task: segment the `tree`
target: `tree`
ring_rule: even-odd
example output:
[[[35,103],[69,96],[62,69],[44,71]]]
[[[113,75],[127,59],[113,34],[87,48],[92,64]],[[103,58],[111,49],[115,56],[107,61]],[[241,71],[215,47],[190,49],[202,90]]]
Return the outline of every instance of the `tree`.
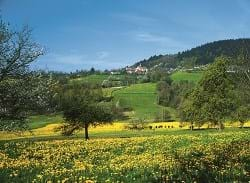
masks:
[[[157,87],[158,95],[158,103],[159,105],[168,106],[170,105],[170,101],[173,95],[174,90],[173,92],[171,85],[164,81],[159,81],[157,84],[156,89]]]
[[[85,139],[89,140],[88,129],[90,125],[99,125],[104,123],[108,123],[112,121],[112,115],[110,109],[102,105],[103,97],[100,88],[91,88],[88,84],[84,84],[84,86],[72,86],[66,89],[63,95],[62,102],[62,106],[63,116],[67,124],[62,127],[62,133],[65,135],[71,135],[76,130],[84,128],[85,132]]]
[[[227,71],[227,64],[229,59],[224,57],[218,57],[215,61],[204,74],[203,78],[201,80],[195,88],[188,98],[188,101],[183,108],[182,112],[184,117],[193,124],[194,121],[199,127],[206,122],[210,122],[217,126],[218,124],[219,129],[223,129],[223,122],[227,116],[229,116],[232,109],[234,105],[232,90],[232,82]]]
[[[169,111],[165,108],[162,108],[162,121],[170,121],[171,119],[171,115]]]
[[[20,79],[12,78],[6,78],[0,82],[0,126],[1,130],[22,130],[27,128],[26,120],[27,116],[34,112],[39,114],[54,111],[56,104],[55,102],[56,92],[55,88],[58,82],[53,81],[52,78],[44,78],[40,75],[33,74]]]
[[[240,122],[240,127],[243,128],[244,124],[250,117],[249,110],[250,110],[250,106],[248,105],[246,106],[242,106],[238,107],[234,113],[233,114],[233,119],[234,119]]]
[[[94,74],[96,72],[94,67],[92,67],[89,72],[90,74]]]
[[[232,119],[240,122],[240,126],[243,127],[245,122],[249,119],[250,119],[250,115],[249,113],[250,107],[249,102],[250,104],[250,64],[249,59],[250,61],[250,56],[247,49],[246,48],[242,48],[241,53],[237,58],[237,59],[232,60],[234,61],[230,64],[230,70],[232,74],[234,83],[235,103],[236,104],[233,112],[232,113]]]
[[[9,26],[1,20],[0,23],[0,82],[6,78],[9,77],[19,77],[25,75],[27,71],[27,69],[30,63],[34,61],[40,56],[44,54],[44,52],[42,48],[36,43],[31,39],[31,31],[28,27],[28,26],[23,27],[23,28],[20,32],[11,30]]]
[[[13,131],[23,129],[27,127],[25,121],[30,102],[29,92],[29,88],[25,84],[25,80],[7,79],[3,80],[5,81],[0,82],[0,126],[1,130],[9,131]]]
[[[29,64],[35,60],[44,53],[42,48],[31,39],[31,30],[26,26],[19,32],[10,29],[9,25],[0,20],[0,128],[3,130],[17,130],[25,128],[27,126],[25,122],[28,114],[31,109],[35,107],[34,104],[36,100],[33,94],[34,90],[35,90],[33,86],[37,86],[37,83],[33,83],[33,76],[28,70]]]
[[[31,110],[40,114],[55,112],[56,108],[57,108],[56,97],[59,91],[58,90],[59,86],[59,82],[54,79],[53,78],[51,73],[49,77],[40,73],[37,74],[33,73],[29,81],[29,85],[30,93],[29,91],[30,98],[32,98],[31,106]]]
[[[183,99],[190,91],[194,86],[194,83],[187,81],[172,82],[171,78],[169,79],[165,78],[168,80],[160,81],[158,82],[156,87],[158,94],[158,104],[161,105],[174,108],[178,108]]]

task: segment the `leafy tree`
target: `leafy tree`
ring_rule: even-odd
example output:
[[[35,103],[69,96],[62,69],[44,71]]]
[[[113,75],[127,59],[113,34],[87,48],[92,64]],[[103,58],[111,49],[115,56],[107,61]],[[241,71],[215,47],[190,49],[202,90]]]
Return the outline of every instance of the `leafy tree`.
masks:
[[[233,119],[234,119],[240,122],[240,126],[241,128],[243,127],[245,122],[249,119],[250,119],[250,113],[249,115],[250,106],[248,105],[246,106],[242,106],[238,107],[234,113],[233,114]]]
[[[29,93],[33,101],[32,103],[31,110],[40,114],[46,113],[55,112],[55,111],[57,107],[56,97],[58,93],[59,82],[53,79],[52,74],[48,77],[45,76],[41,74],[32,74],[30,81],[29,79],[29,85],[30,91]]]
[[[195,111],[192,105],[192,101],[190,101],[190,97],[186,98],[185,99],[181,104],[178,111],[179,113],[179,115],[181,119],[181,121],[190,122],[190,129],[193,130],[194,124]]]
[[[185,81],[180,81],[172,84],[172,89],[174,92],[174,94],[170,104],[170,107],[176,108],[178,109],[183,100],[184,100],[189,93],[191,93],[191,92],[195,86],[194,82],[188,81],[183,80]]]
[[[29,114],[34,112],[39,114],[54,111],[56,105],[55,100],[56,92],[55,88],[57,83],[51,79],[43,78],[39,75],[38,76],[30,75],[23,78],[18,79],[14,78],[5,79],[0,82],[0,128],[3,130],[21,130],[27,128],[26,119]]]
[[[250,57],[247,48],[243,48],[240,55],[235,59],[233,61],[230,65],[229,69],[231,73],[234,84],[234,89],[235,97],[234,99],[236,104],[234,109],[232,113],[232,119],[240,122],[241,127],[243,127],[244,123],[250,118],[249,110],[250,110],[249,102],[250,104],[250,61],[249,63]]]
[[[161,81],[157,83],[158,99],[158,103],[159,105],[168,106],[170,105],[170,102],[174,92],[172,89],[171,85],[168,83],[164,81]]]
[[[168,73],[165,71],[159,70],[155,70],[157,71],[154,71],[148,74],[148,76],[151,82],[165,81],[166,83],[171,84],[172,82],[171,78],[169,77],[169,73]]]
[[[172,82],[171,78],[164,81],[161,81],[157,83],[158,99],[158,104],[169,107],[178,108],[180,104],[184,98],[190,91],[194,87],[194,83],[192,82],[186,81],[182,81],[175,83]]]
[[[191,125],[194,121],[200,127],[203,123],[210,122],[219,126],[219,130],[223,128],[223,122],[227,116],[229,116],[234,104],[232,90],[232,82],[227,72],[227,68],[228,58],[220,57],[216,59],[215,63],[211,65],[207,71],[205,72],[203,77],[189,97],[188,100],[183,107],[183,115],[186,120],[191,121]]]
[[[162,121],[170,121],[171,119],[171,115],[169,111],[165,108],[163,108],[162,111]]]
[[[30,91],[25,82],[25,80],[9,79],[4,79],[6,80],[0,82],[0,126],[1,130],[9,131],[13,130],[18,130],[23,129],[27,127],[25,121],[27,114],[28,108],[29,110],[30,100],[29,91]]]
[[[88,131],[89,125],[99,125],[104,123],[108,123],[112,121],[112,114],[109,108],[104,107],[102,103],[104,99],[100,88],[91,88],[86,84],[83,86],[72,86],[67,88],[63,95],[61,105],[62,103],[63,116],[67,124],[62,127],[62,133],[65,135],[71,135],[76,130],[84,128],[85,130],[85,140],[89,139]]]

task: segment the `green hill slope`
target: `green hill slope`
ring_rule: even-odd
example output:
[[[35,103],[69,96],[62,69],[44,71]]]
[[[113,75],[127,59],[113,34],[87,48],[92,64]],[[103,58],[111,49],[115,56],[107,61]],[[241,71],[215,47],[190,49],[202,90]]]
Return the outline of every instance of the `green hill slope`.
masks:
[[[116,102],[119,106],[129,109],[133,110],[128,114],[130,118],[150,119],[150,120],[154,119],[155,115],[158,113],[161,108],[161,106],[157,105],[157,103],[156,84],[150,83],[148,83],[144,84],[138,84],[130,86],[114,92],[113,95]]]
[[[158,97],[156,91],[156,83],[145,83],[141,84],[137,84],[122,88],[109,88],[104,90],[108,95],[108,93],[113,95],[116,104],[130,111],[126,113],[130,119],[138,119],[155,120],[156,117],[162,114],[163,107],[157,104]],[[177,82],[185,80],[192,81],[196,83],[200,80],[202,76],[202,72],[176,72],[170,75],[174,82]],[[166,109],[170,112],[171,118],[173,120],[178,120],[177,113],[175,109],[167,107]]]
[[[176,110],[171,108],[167,108],[159,105],[157,103],[157,99],[158,99],[156,91],[156,83],[145,83],[143,84],[137,84],[117,90],[113,92],[114,99],[117,105],[118,105],[129,110],[130,111],[125,114],[131,119],[139,119],[151,121],[162,115],[162,111],[164,108],[170,112],[171,118],[171,119],[175,120],[179,120],[176,117]]]
[[[110,75],[108,74],[95,74],[87,76],[74,79],[70,80],[70,82],[82,83],[87,82],[98,84],[100,84],[104,81],[103,80],[107,79]]]
[[[250,39],[231,39],[229,40],[222,40],[209,43],[185,51],[170,55],[165,55],[153,56],[148,59],[145,59],[136,63],[134,66],[140,65],[150,68],[175,68],[179,66],[190,67],[192,67],[196,65],[202,65],[212,63],[216,57],[222,56],[222,55],[230,57],[235,58],[239,57],[241,54],[245,55],[249,53],[250,51]]]
[[[170,76],[173,81],[176,82],[182,81],[186,80],[191,81],[195,83],[196,83],[200,80],[202,76],[202,72],[184,72],[178,71],[180,72],[176,72],[174,73]]]

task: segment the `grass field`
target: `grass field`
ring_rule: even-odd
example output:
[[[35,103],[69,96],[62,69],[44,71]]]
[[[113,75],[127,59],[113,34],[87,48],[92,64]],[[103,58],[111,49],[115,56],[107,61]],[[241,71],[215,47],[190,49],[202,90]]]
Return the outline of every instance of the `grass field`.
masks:
[[[184,80],[192,81],[197,82],[201,79],[202,75],[202,72],[189,72],[180,71],[173,73],[171,76],[172,79],[176,82]],[[95,75],[90,75],[85,77],[81,77],[76,79],[72,79],[71,82],[78,82],[76,83],[89,82],[99,84],[100,84],[104,81],[103,80],[109,79],[107,78],[111,76],[108,74],[102,74],[98,75],[94,74]],[[116,75],[113,77],[117,77],[122,79],[125,76],[123,75]]]
[[[126,137],[139,136],[156,135],[168,133],[169,131],[178,130],[179,124],[179,122],[163,122],[151,123],[147,123],[147,126],[153,126],[153,130],[145,130],[141,131],[133,130],[129,130],[125,129],[125,126],[129,124],[128,122],[115,122],[112,124],[108,124],[100,126],[94,127],[90,127],[89,130],[90,134],[90,138],[94,138],[115,137]],[[52,123],[47,125],[43,127],[36,128],[29,131],[27,131],[20,133],[0,132],[0,140],[16,139],[27,138],[32,139],[30,138],[45,137],[55,137],[64,138],[66,137],[62,137],[60,131],[55,131],[57,127],[61,126],[60,122],[56,122],[58,123]],[[83,138],[83,131],[80,131],[76,133],[75,137],[79,137],[79,136]],[[156,128],[156,126],[163,126],[163,128],[159,129]],[[38,124],[39,125],[40,122],[36,121],[32,122]],[[182,129],[188,129],[188,126],[187,126]],[[171,125],[171,128],[167,128],[170,127]]]
[[[56,114],[51,114],[49,115],[42,115],[30,116],[28,119],[29,128],[31,129],[35,129],[44,127],[50,124],[55,124],[62,123],[63,119],[62,120],[62,115]]]
[[[250,134],[248,129],[228,129],[222,132],[207,130],[190,132],[185,130],[173,131],[169,131],[168,135],[149,136],[145,137],[119,138],[96,139],[87,141],[80,139],[65,139],[58,140],[46,138],[32,140],[0,141],[0,182],[89,182],[163,182],[204,182],[205,179],[208,182],[248,182],[250,179],[249,169],[250,155]]]
[[[182,123],[182,127],[180,128],[180,122],[148,122],[144,124],[145,129],[141,130],[129,130],[125,127],[131,124],[131,123],[124,121],[119,122],[115,122],[111,124],[108,124],[100,126],[94,126],[89,128],[89,134],[91,139],[96,138],[117,138],[132,137],[145,136],[166,135],[184,133],[189,133],[189,123]],[[70,137],[66,137],[61,135],[60,131],[55,130],[64,122],[62,121],[58,121],[55,123],[51,123],[45,126],[22,132],[22,133],[0,132],[0,140],[27,139],[59,139],[80,138],[84,138],[83,130],[79,131],[74,135]],[[237,122],[232,123],[230,122],[225,123],[226,130],[238,129],[241,123]],[[45,124],[41,121],[34,121],[31,123],[36,123],[36,126],[41,126]],[[200,129],[206,129],[206,131],[210,131],[209,130],[207,125],[203,125]],[[250,128],[250,121],[244,124],[245,128]],[[148,129],[150,125],[153,129]],[[212,132],[216,130],[211,129]]]
[[[127,113],[130,118],[133,119],[144,119],[150,121],[155,120],[156,116],[161,114],[164,107],[159,105],[158,106],[157,102],[156,83],[146,83],[142,84],[137,84],[122,88],[114,90],[113,92],[114,100],[121,106],[127,108],[131,108],[132,110],[133,111]],[[175,109],[169,107],[165,107],[170,113],[173,120],[178,120],[177,114]]]
[[[154,83],[146,83],[144,84],[136,84],[113,92],[113,95],[115,100],[120,106],[128,108],[130,108],[133,110],[128,115],[132,118],[152,120],[154,119],[156,115],[163,108],[157,104],[156,84]]]
[[[145,83],[143,84],[138,84],[132,85],[128,87],[116,87],[103,89],[104,95],[108,96],[113,95],[115,102],[119,103],[119,105],[126,108],[130,108],[132,111],[126,113],[130,119],[145,119],[151,121],[155,119],[156,115],[160,114],[163,108],[162,106],[157,105],[156,83]],[[39,115],[37,116],[32,116],[28,119],[30,123],[30,128],[33,129],[44,127],[49,124],[61,123],[63,120],[61,115]],[[195,81],[196,83],[202,75],[201,73],[176,72],[171,76],[173,80],[177,82],[183,80]],[[71,82],[75,81],[78,82],[84,82],[88,81],[89,82],[100,83],[110,75],[91,75],[89,76],[73,80]],[[166,108],[170,113],[173,119],[177,121],[179,120],[176,113],[176,110],[172,108]]]
[[[183,72],[179,71],[174,73],[171,75],[172,80],[175,82],[183,81],[185,80],[192,81],[196,83],[200,80],[202,76],[202,72]]]
[[[145,83],[143,84],[138,84],[132,85],[128,87],[111,89],[105,89],[106,93],[112,93],[114,97],[116,102],[118,102],[120,106],[133,109],[132,110],[132,111],[128,113],[128,116],[132,119],[141,119],[154,120],[156,116],[156,115],[160,114],[163,107],[158,105],[157,106],[157,101],[156,84],[154,83]],[[199,72],[195,72],[191,73],[187,72],[176,72],[171,75],[171,78],[175,81],[173,82],[178,82],[184,80],[192,81],[194,82],[198,82],[201,78],[203,73]],[[171,108],[167,108],[171,115],[173,120],[179,120],[176,113],[176,110]]]
[[[155,120],[156,116],[160,114],[163,108],[162,106],[157,105],[156,83],[144,83],[142,84],[138,84],[132,85],[128,87],[121,87],[107,88],[103,90],[105,96],[113,95],[115,101],[121,106],[127,108],[132,110],[125,114],[131,119],[138,119]],[[171,78],[175,81],[173,82],[177,82],[185,80],[196,82],[200,80],[202,76],[202,72],[191,72],[193,73],[185,72],[176,72],[171,75]],[[107,79],[110,75],[90,75],[90,76],[78,78],[70,81],[73,82],[80,82],[78,83],[89,81],[87,82],[97,83],[101,84],[103,80]],[[173,120],[179,120],[175,109],[171,108],[166,108],[170,113]]]
[[[102,74],[98,75],[94,74],[95,75],[90,75],[85,77],[81,77],[76,79],[73,79],[69,82],[74,82],[79,83],[88,82],[98,84],[102,84],[103,80],[107,79],[110,75],[108,74]]]

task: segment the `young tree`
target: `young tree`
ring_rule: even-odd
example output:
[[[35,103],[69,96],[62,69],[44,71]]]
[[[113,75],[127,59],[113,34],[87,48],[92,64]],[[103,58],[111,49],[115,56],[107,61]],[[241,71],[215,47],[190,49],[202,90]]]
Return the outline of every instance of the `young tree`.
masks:
[[[102,105],[103,98],[101,90],[98,88],[91,88],[86,84],[83,86],[74,86],[67,89],[66,90],[62,99],[62,104],[63,116],[67,124],[62,127],[62,133],[65,135],[71,135],[76,130],[84,128],[85,132],[85,139],[89,140],[88,129],[90,125],[99,125],[105,123],[110,123],[112,120],[112,115],[110,109],[106,108]]]
[[[183,116],[185,116],[188,121],[194,122],[199,126],[207,122],[210,122],[218,126],[221,130],[223,127],[223,122],[230,113],[234,103],[232,93],[232,85],[231,80],[227,72],[227,64],[229,59],[224,57],[219,57],[209,68],[205,73],[203,77],[194,90],[188,98],[188,102],[182,111],[184,113]]]

